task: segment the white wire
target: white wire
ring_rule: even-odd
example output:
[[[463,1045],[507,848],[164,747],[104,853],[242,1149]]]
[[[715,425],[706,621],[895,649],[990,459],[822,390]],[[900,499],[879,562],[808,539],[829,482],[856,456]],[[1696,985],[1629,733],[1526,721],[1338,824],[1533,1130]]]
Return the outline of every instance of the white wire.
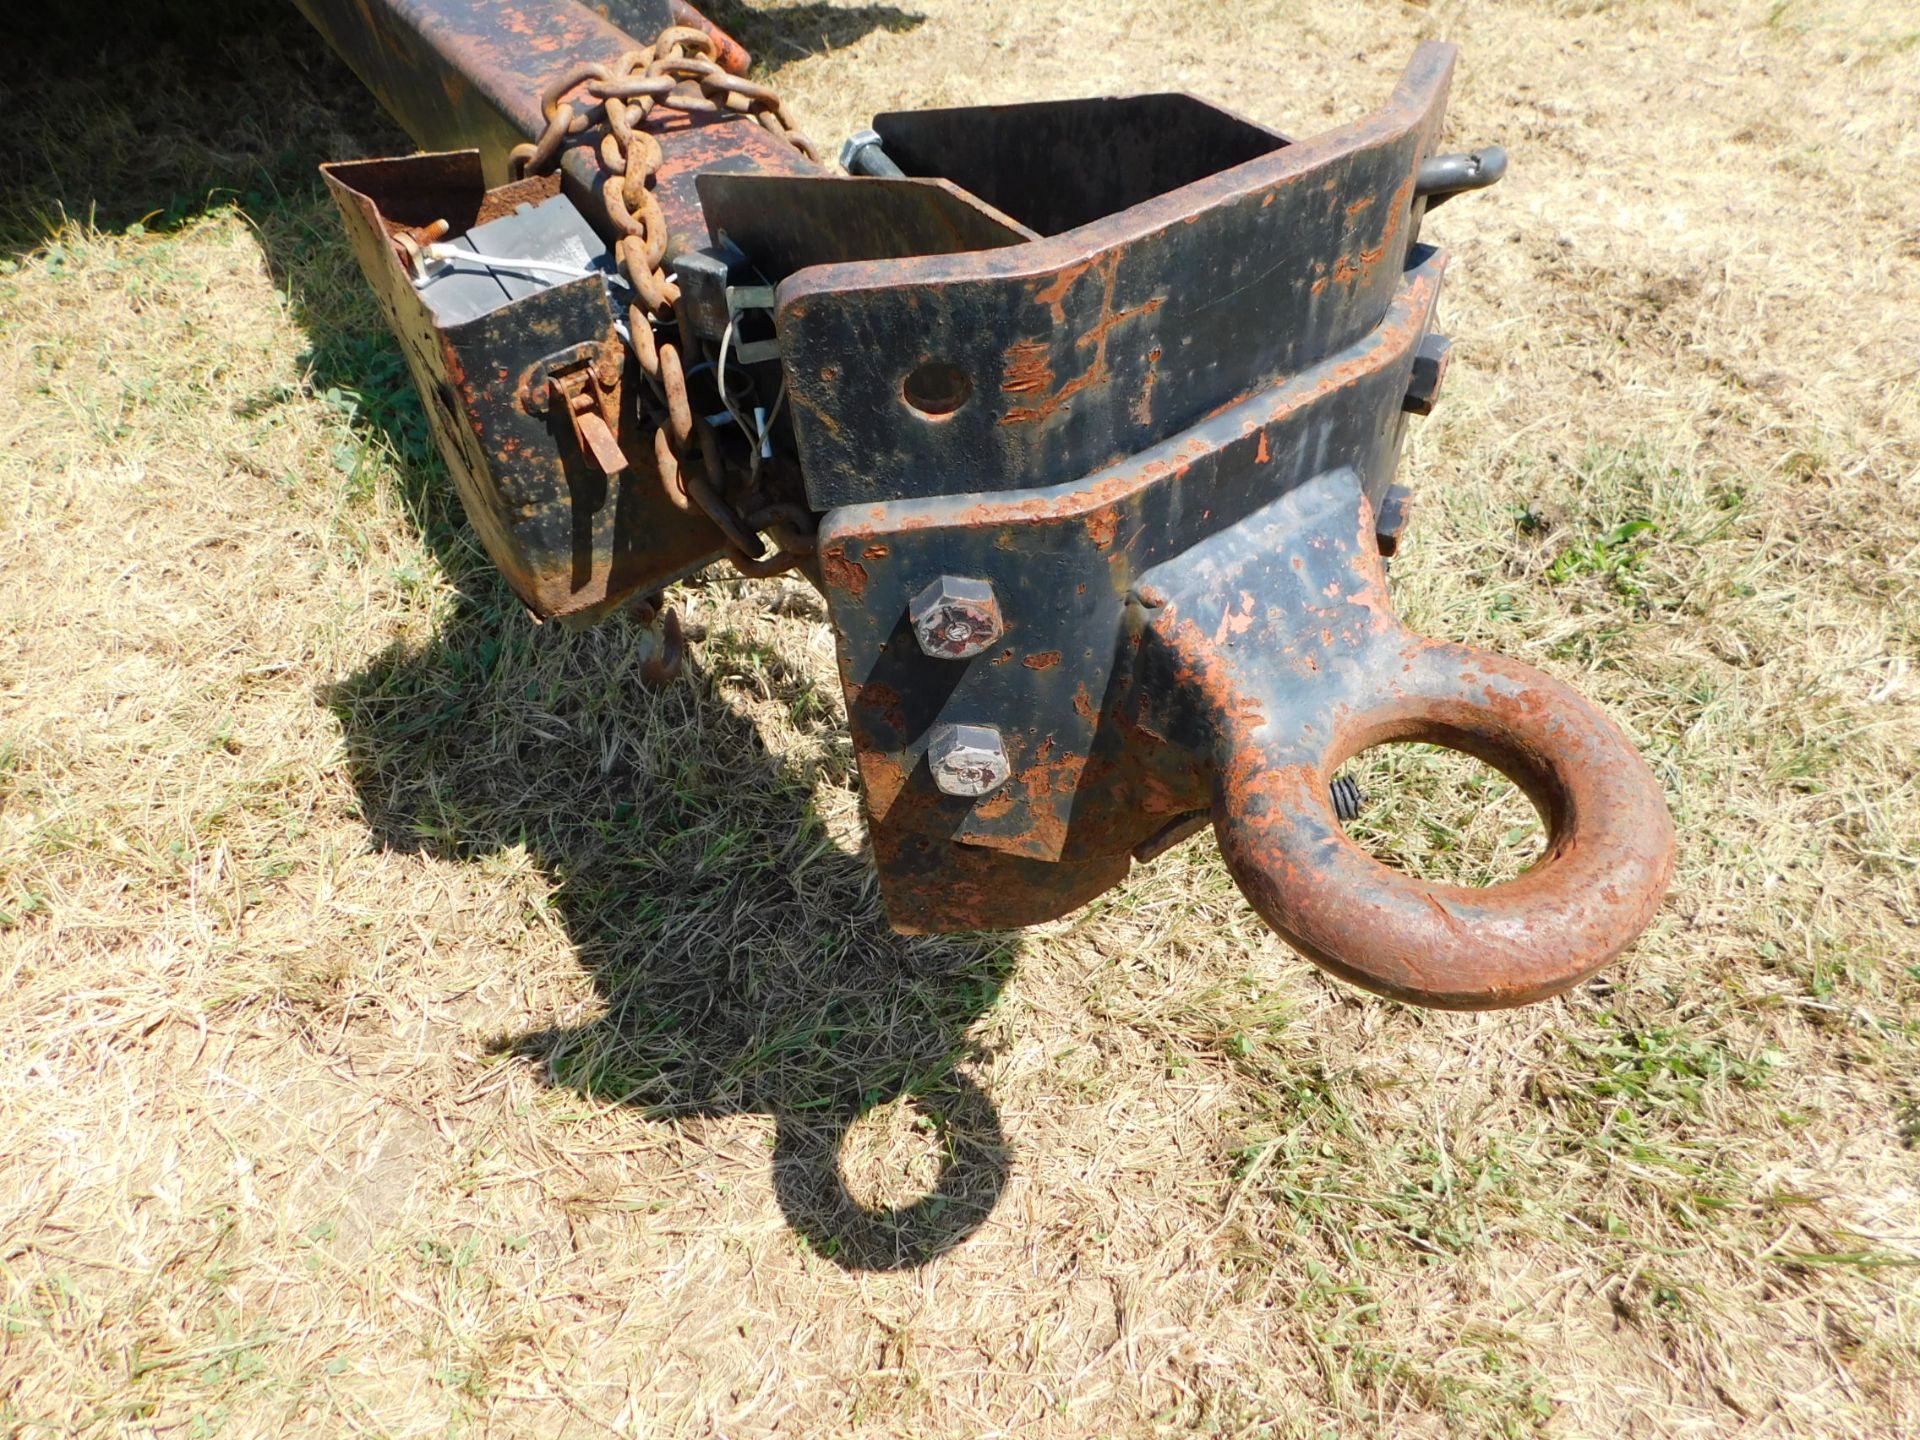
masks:
[[[731,315],[723,335],[718,352],[716,378],[720,396],[727,411],[744,435],[753,433],[735,408],[726,384],[727,359],[737,320]]]
[[[751,473],[756,477],[768,449],[771,427],[781,412],[786,399],[786,382],[783,369],[781,382],[774,404],[754,427],[749,427],[734,406],[726,385],[726,362],[738,319],[731,314],[719,348],[716,377],[721,397],[728,413],[742,432],[753,436]]]

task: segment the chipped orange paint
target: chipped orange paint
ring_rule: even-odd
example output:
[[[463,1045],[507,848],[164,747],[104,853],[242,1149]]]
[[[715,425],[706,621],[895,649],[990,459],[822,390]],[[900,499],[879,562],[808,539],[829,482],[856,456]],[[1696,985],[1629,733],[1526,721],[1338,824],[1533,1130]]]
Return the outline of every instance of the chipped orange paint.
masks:
[[[856,598],[864,595],[868,581],[868,573],[864,566],[853,560],[841,548],[831,548],[822,550],[819,556],[823,578],[830,589],[842,591]]]
[[[1065,299],[1075,283],[1092,268],[1094,261],[1088,260],[1059,269],[1048,281],[1033,291],[1034,302],[1048,308],[1055,324],[1061,326],[1066,325]]]
[[[1004,392],[1021,394],[1043,392],[1052,389],[1054,377],[1050,362],[1050,346],[1044,340],[1026,339],[1017,342],[1006,352],[1002,388]]]
[[[1056,327],[1065,325],[1064,298],[1072,283],[1094,267],[1102,276],[1103,294],[1100,318],[1074,339],[1075,349],[1093,348],[1093,354],[1083,372],[1060,385],[1046,359],[1052,349],[1045,340],[1018,341],[1007,353],[1005,391],[1042,396],[1034,405],[1009,407],[998,421],[1002,425],[1026,424],[1046,420],[1066,407],[1073,397],[1094,386],[1105,384],[1110,378],[1107,350],[1109,336],[1118,324],[1158,311],[1166,298],[1158,295],[1130,309],[1114,311],[1114,295],[1122,252],[1114,248],[1090,263],[1065,270],[1055,281],[1035,292],[1035,302],[1048,306]]]
[[[1225,644],[1231,635],[1243,634],[1251,628],[1253,620],[1254,599],[1250,593],[1242,591],[1240,609],[1228,608],[1224,610],[1218,626],[1212,638],[1212,643],[1217,646]]]

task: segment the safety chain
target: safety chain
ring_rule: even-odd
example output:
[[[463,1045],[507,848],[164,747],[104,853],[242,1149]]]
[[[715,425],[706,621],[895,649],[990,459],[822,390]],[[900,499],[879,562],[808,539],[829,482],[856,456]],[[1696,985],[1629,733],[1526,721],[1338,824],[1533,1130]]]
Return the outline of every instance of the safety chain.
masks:
[[[752,118],[811,160],[819,159],[813,144],[793,127],[777,94],[768,87],[728,73],[717,62],[713,38],[697,28],[676,25],[661,32],[650,50],[626,52],[612,67],[588,61],[550,83],[540,98],[547,125],[537,141],[516,146],[508,158],[511,179],[555,168],[571,138],[598,124],[604,127],[596,149],[607,178],[602,193],[610,221],[621,233],[615,256],[640,302],[628,307],[630,342],[660,411],[653,439],[657,470],[668,498],[683,511],[696,503],[726,537],[728,559],[744,574],[758,577],[790,570],[813,550],[810,512],[792,503],[761,503],[744,517],[722,496],[719,444],[712,425],[689,400],[681,349],[695,351],[696,340],[687,317],[679,310],[680,288],[663,266],[669,241],[667,222],[652,185],[664,155],[655,136],[641,127],[659,105],[689,113],[728,112]],[[655,336],[655,325],[675,321],[680,344]],[[761,555],[760,530],[776,537],[774,553]],[[584,85],[589,104],[563,98]]]

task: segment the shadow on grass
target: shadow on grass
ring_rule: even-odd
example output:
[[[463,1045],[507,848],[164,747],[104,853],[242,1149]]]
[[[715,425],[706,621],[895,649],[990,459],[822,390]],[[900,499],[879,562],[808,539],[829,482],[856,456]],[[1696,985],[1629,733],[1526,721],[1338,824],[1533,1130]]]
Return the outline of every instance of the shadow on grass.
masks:
[[[313,170],[324,160],[409,152],[413,146],[287,0],[70,0],[9,37],[0,97],[6,143],[0,146],[0,256],[18,256],[41,245],[70,218],[115,231],[137,223],[151,230],[170,228],[207,211],[241,204],[249,213],[319,189]],[[890,4],[794,4],[768,10],[734,0],[709,0],[703,9],[754,53],[756,77],[769,78],[796,60],[847,46],[876,30],[903,32],[916,28],[924,17]]]
[[[772,75],[796,60],[850,46],[877,29],[899,34],[915,29],[924,22],[924,16],[887,4],[852,5],[819,3],[788,4],[776,9],[763,9],[735,0],[701,0],[697,7],[742,44],[755,57],[756,69]]]
[[[145,6],[101,0],[72,0],[9,40],[7,72],[0,84],[0,112],[5,114],[7,143],[0,150],[0,250],[17,256],[45,242],[69,219],[109,230],[167,231],[206,213],[240,206],[250,214],[320,193],[314,166],[337,153],[392,153],[412,147],[286,0],[154,0]]]
[[[734,712],[713,670],[696,664],[665,692],[642,687],[636,633],[619,621],[579,636],[529,625],[468,604],[422,652],[392,651],[325,694],[345,733],[349,767],[367,820],[381,846],[459,860],[522,848],[551,882],[550,900],[606,1005],[602,1018],[576,1029],[542,1031],[501,1042],[500,1048],[536,1062],[553,1084],[638,1107],[652,1120],[767,1113],[777,1122],[772,1177],[784,1215],[817,1251],[851,1268],[897,1268],[922,1262],[962,1241],[992,1212],[1009,1165],[994,1106],[957,1068],[974,1053],[970,1029],[996,998],[1013,964],[1013,942],[903,940],[879,916],[869,863],[833,844],[813,806],[814,776],[769,757],[751,721]],[[898,1101],[917,1113],[939,1144],[941,1175],[920,1199],[895,1209],[863,1207],[843,1184],[839,1159],[847,1129],[870,1108]],[[810,682],[728,634],[708,641],[708,666],[757,671],[790,714],[818,706]]]
[[[316,169],[322,161],[413,148],[283,0],[168,0],[143,8],[82,2],[13,59],[6,98],[13,134],[0,173],[0,254],[23,255],[78,218],[103,229],[162,231],[236,208],[249,221],[309,343],[307,387],[344,412],[364,443],[392,454],[406,512],[459,596],[450,619],[424,649],[389,651],[320,697],[342,724],[350,774],[376,844],[457,861],[522,850],[550,881],[550,903],[606,1004],[599,1021],[501,1041],[557,1085],[632,1105],[654,1120],[764,1113],[775,1119],[774,1187],[785,1216],[814,1249],[851,1268],[897,1268],[921,1263],[962,1241],[992,1212],[1009,1165],[995,1108],[958,1068],[973,1053],[972,1027],[1000,992],[1016,955],[1014,941],[901,939],[884,924],[869,863],[832,843],[813,808],[814,775],[774,761],[727,695],[747,673],[804,726],[832,711],[808,678],[734,633],[712,635],[666,692],[643,689],[638,630],[619,618],[583,635],[530,625],[467,531],[403,364],[358,271]],[[939,1176],[921,1198],[893,1209],[862,1206],[842,1182],[841,1141],[862,1113],[898,1100],[937,1136]],[[799,7],[766,14],[718,4],[713,11],[774,59],[915,21],[893,7]],[[256,396],[248,408],[267,411],[292,396]]]

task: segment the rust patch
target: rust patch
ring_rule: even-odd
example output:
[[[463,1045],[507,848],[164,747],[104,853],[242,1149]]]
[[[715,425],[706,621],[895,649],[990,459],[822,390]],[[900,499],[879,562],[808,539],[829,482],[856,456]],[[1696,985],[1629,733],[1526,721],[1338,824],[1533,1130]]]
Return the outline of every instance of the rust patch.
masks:
[[[1108,305],[1099,321],[1075,341],[1076,347],[1083,348],[1090,343],[1103,350],[1107,336],[1117,325],[1140,316],[1155,313],[1164,303],[1164,297],[1156,296],[1133,308],[1117,312],[1111,311],[1113,280],[1117,274],[1117,264],[1107,268],[1113,273],[1109,275],[1107,299]]]
[[[973,811],[976,818],[988,820],[996,820],[1003,817],[1014,808],[1015,798],[1012,786],[1003,786],[998,792],[976,802]]]
[[[892,506],[874,505],[865,510],[866,518],[842,530],[842,539],[925,530],[1047,524],[1089,514],[1104,506],[1120,504],[1161,478],[1216,448],[1218,442],[1197,434],[1174,459],[1160,458],[1116,466],[1062,497],[1012,500],[991,499],[953,511],[899,515]],[[1314,372],[1311,384],[1281,386],[1261,402],[1263,408],[1251,422],[1263,432],[1335,391],[1400,361],[1424,333],[1440,284],[1440,266],[1436,262],[1412,274],[1383,321],[1357,354]]]
[[[1158,347],[1148,355],[1150,363],[1140,392],[1130,409],[1131,416],[1138,425],[1146,426],[1152,423],[1152,397],[1160,374],[1151,362],[1158,361]]]
[[[1019,340],[1006,352],[1004,378],[1001,388],[1004,392],[1021,394],[1042,392],[1052,389],[1054,377],[1050,362],[1050,347],[1044,340]]]
[[[1040,671],[1052,668],[1058,665],[1062,658],[1061,651],[1054,650],[1037,653],[1024,658],[1022,664],[1031,670]]]
[[[1075,349],[1093,348],[1093,354],[1082,373],[1060,385],[1050,367],[1036,368],[1031,363],[1031,353],[1022,347],[1041,345],[1036,341],[1021,341],[1008,351],[1008,379],[1002,389],[1041,396],[1034,405],[1009,408],[999,421],[1003,425],[1032,423],[1046,420],[1063,409],[1074,396],[1111,378],[1106,350],[1112,329],[1126,321],[1157,311],[1164,303],[1164,297],[1156,296],[1133,308],[1115,311],[1114,297],[1122,251],[1112,250],[1097,259],[1063,271],[1054,283],[1036,292],[1036,300],[1050,305],[1056,326],[1066,324],[1063,303],[1069,285],[1097,264],[1103,279],[1101,318],[1075,339]]]
[[[831,435],[836,442],[844,441],[844,431],[838,420],[827,410],[815,404],[800,391],[790,393],[790,402],[796,411],[805,413],[809,422],[817,424]]]
[[[859,704],[878,712],[891,724],[897,725],[900,717],[899,709],[901,697],[897,689],[883,682],[869,682],[859,688]]]
[[[858,761],[865,798],[870,812],[876,819],[884,816],[905,787],[907,774],[886,752],[861,747],[858,753]]]
[[[823,578],[830,589],[839,590],[855,598],[863,597],[868,583],[868,575],[864,566],[853,560],[842,549],[830,549],[821,553],[820,562]]]
[[[1088,260],[1066,267],[1056,273],[1052,279],[1034,291],[1033,296],[1035,303],[1048,307],[1055,325],[1064,325],[1066,321],[1064,302],[1073,285],[1093,266],[1093,260]]]

